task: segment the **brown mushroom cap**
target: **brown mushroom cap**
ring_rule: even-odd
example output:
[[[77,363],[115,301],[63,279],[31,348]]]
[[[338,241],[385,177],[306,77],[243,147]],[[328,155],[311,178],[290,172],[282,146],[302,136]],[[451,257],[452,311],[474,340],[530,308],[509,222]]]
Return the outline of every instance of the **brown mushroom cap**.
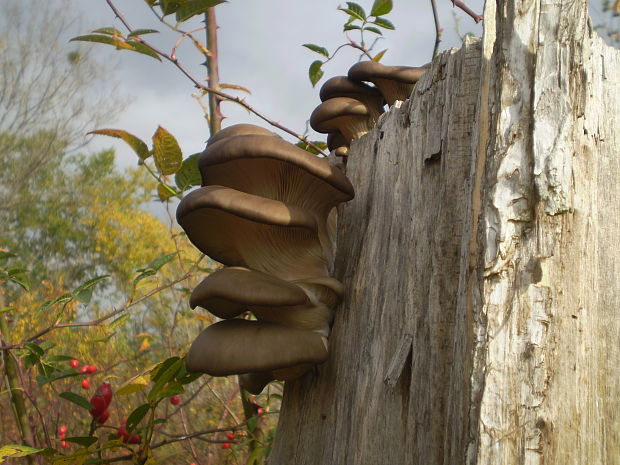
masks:
[[[373,61],[366,61],[358,63],[351,67],[348,73],[348,78],[356,80],[373,82],[379,89],[385,98],[389,106],[393,105],[396,100],[405,100],[409,98],[415,84],[428,69],[427,67],[386,66]]]
[[[261,393],[265,386],[275,379],[272,372],[247,373],[239,375],[239,381],[242,388],[251,393],[257,395]]]
[[[205,373],[215,376],[226,376],[236,374],[273,371],[302,364],[314,364],[324,362],[329,354],[323,337],[313,332],[286,327],[275,324],[236,319],[220,321],[205,329],[193,343],[189,351],[186,363],[188,371]]]
[[[233,318],[248,310],[249,306],[267,307],[274,308],[307,305],[310,301],[302,289],[296,285],[261,272],[241,267],[227,267],[211,274],[200,283],[194,290],[190,298],[190,306],[195,309],[196,305],[206,309],[213,314],[224,319]]]
[[[354,196],[354,190],[350,182],[343,172],[330,164],[327,160],[321,159],[279,138],[262,135],[240,135],[226,138],[208,146],[201,156],[199,162],[204,185],[221,185],[262,197],[280,201],[304,209],[314,216],[318,226],[319,239],[323,245],[326,255],[331,252],[331,239],[324,226],[325,218],[331,209],[341,202],[349,200]]]
[[[347,97],[332,98],[320,104],[312,113],[310,119],[310,124],[313,129],[321,133],[340,132],[349,141],[360,137],[370,131],[376,122],[366,105],[358,100]]]
[[[334,133],[329,133],[327,136],[327,144],[328,148],[335,156],[344,157],[348,156],[349,144],[339,131]]]
[[[250,124],[238,124],[222,129],[210,138],[207,142],[208,145],[228,137],[232,137],[240,135],[264,135],[268,136],[277,137],[277,135],[270,131],[259,126],[254,125]]]
[[[349,97],[360,101],[367,107],[372,118],[376,120],[383,112],[383,107],[385,103],[383,96],[377,88],[371,87],[361,82],[352,80],[344,76],[337,76],[326,81],[321,88],[320,95],[321,102],[334,98],[341,97]]]
[[[334,97],[348,97],[360,100],[360,96],[382,97],[380,91],[361,82],[352,80],[345,76],[337,76],[329,79],[322,85],[319,96],[322,102]]]
[[[220,186],[208,186],[195,190],[182,199],[177,209],[177,220],[186,232],[190,240],[195,246],[215,260],[230,266],[243,266],[268,273],[286,280],[299,279],[310,276],[320,276],[326,274],[325,261],[318,236],[316,218],[305,210],[277,201],[256,196]]]
[[[293,283],[302,288],[314,304],[319,302],[329,307],[333,307],[339,303],[340,303],[344,294],[344,287],[341,282],[328,276],[321,276],[323,277],[307,278],[294,281]]]
[[[240,135],[226,138],[210,144],[200,157],[199,163],[204,185],[221,185],[256,195],[283,201],[289,204],[305,207],[313,201],[308,191],[318,189],[327,191],[330,208],[340,202],[350,200],[354,195],[353,187],[346,176],[327,162],[292,144],[276,137],[261,135]],[[299,185],[300,189],[295,190],[294,185]]]

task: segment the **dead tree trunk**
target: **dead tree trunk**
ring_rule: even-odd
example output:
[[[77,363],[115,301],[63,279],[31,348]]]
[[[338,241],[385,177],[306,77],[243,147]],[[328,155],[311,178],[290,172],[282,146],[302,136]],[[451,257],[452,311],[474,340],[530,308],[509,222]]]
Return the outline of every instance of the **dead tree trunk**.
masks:
[[[286,386],[277,438],[270,460],[271,465],[306,465],[615,464],[620,458],[620,120],[620,53],[605,46],[588,23],[585,0],[488,1],[485,10],[485,37],[439,57],[406,103],[386,114],[372,132],[353,144],[347,172],[356,189],[356,197],[340,211],[335,277],[344,282],[348,293],[337,314],[330,343],[330,359],[315,372]]]

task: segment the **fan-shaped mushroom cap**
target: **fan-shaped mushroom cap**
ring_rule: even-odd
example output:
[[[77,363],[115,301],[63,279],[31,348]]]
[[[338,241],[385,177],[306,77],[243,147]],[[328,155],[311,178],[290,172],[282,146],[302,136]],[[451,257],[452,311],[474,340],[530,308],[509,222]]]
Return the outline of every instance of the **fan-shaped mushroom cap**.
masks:
[[[323,277],[307,278],[294,281],[293,283],[302,288],[308,296],[313,304],[321,303],[329,307],[333,307],[340,303],[344,294],[344,287],[341,282],[328,276],[321,276]]]
[[[302,364],[314,364],[324,362],[328,355],[326,343],[323,337],[316,333],[269,323],[235,319],[218,322],[205,329],[193,343],[187,356],[187,369],[192,372],[201,372],[216,376],[224,376],[236,374],[272,371]]]
[[[321,88],[319,96],[322,102],[332,98],[341,97],[349,97],[360,101],[365,104],[371,113],[373,118],[377,119],[383,112],[384,98],[378,89],[369,86],[361,82],[352,80],[345,76],[336,76],[326,81]]]
[[[356,80],[373,82],[379,89],[385,98],[389,106],[393,105],[396,100],[404,101],[409,98],[415,84],[428,69],[424,67],[386,66],[373,61],[366,61],[358,63],[351,67],[348,73],[348,78]]]
[[[358,138],[370,131],[376,122],[376,118],[373,118],[371,113],[366,105],[358,100],[347,97],[332,98],[320,104],[312,113],[310,119],[310,124],[313,129],[320,133],[341,132],[346,140],[350,141]]]
[[[224,319],[233,318],[248,310],[249,306],[277,308],[282,307],[290,307],[310,304],[309,298],[299,286],[255,270],[241,267],[227,267],[211,274],[202,281],[194,290],[190,298],[190,306],[195,309],[196,305],[206,309],[213,314]]]
[[[240,135],[226,138],[210,144],[200,157],[199,166],[203,180],[203,185],[220,185],[302,207],[314,209],[318,198],[313,191],[325,191],[329,201],[317,202],[321,204],[328,204],[330,209],[335,204],[352,199],[354,192],[352,185],[343,173],[335,169],[326,161],[282,139],[276,137],[261,135]]]
[[[208,146],[201,156],[199,162],[204,185],[221,185],[266,198],[280,201],[304,209],[314,216],[318,226],[319,238],[326,254],[331,254],[332,239],[324,226],[325,218],[331,209],[339,203],[353,198],[354,192],[352,185],[343,172],[330,164],[327,160],[321,159],[279,138],[262,135],[241,135],[226,138]]]
[[[329,150],[334,153],[335,156],[344,157],[348,156],[349,144],[342,134],[339,131],[334,133],[329,133],[327,137],[327,145]]]
[[[267,273],[288,281],[311,276],[326,275],[326,266],[317,232],[317,224],[314,216],[305,210],[276,201],[241,192],[223,186],[206,186],[192,192],[181,201],[177,209],[177,220],[186,232],[191,242],[200,250],[215,260],[230,266],[243,266]]]
[[[242,388],[251,393],[257,395],[261,393],[265,386],[275,379],[272,372],[260,372],[258,373],[247,373],[239,375],[239,381]]]
[[[264,135],[268,136],[277,137],[277,135],[270,131],[259,126],[254,125],[250,124],[238,124],[225,128],[221,130],[211,137],[207,142],[208,145],[216,142],[225,138],[230,137],[241,135]]]

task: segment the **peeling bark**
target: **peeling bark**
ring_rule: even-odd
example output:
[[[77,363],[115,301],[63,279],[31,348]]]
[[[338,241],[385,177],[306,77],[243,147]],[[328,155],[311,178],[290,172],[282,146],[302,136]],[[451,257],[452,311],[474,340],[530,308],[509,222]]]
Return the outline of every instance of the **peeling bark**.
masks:
[[[330,360],[298,382],[287,383],[277,437],[270,460],[271,465],[481,464],[611,464],[620,457],[620,248],[620,116],[620,56],[597,36],[588,21],[586,1],[487,1],[483,41],[468,40],[461,50],[442,53],[415,88],[412,98],[383,116],[373,131],[352,144],[346,172],[356,188],[356,198],[340,209],[335,276],[344,283],[348,293],[337,313],[330,342]]]

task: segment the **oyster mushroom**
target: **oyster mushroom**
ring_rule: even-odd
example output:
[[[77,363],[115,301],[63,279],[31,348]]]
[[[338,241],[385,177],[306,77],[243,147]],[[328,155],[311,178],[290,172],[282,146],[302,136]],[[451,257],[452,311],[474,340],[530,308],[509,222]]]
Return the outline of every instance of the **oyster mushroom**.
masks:
[[[270,199],[277,200],[302,209],[314,216],[318,227],[319,238],[326,254],[331,254],[332,240],[325,227],[327,215],[338,204],[353,198],[354,190],[346,176],[337,168],[324,159],[319,158],[279,138],[265,135],[238,135],[210,143],[200,157],[199,164],[204,185],[218,185]]]
[[[384,96],[388,106],[392,106],[397,99],[403,101],[409,98],[414,86],[428,68],[424,67],[388,66],[372,61],[364,61],[356,64],[349,69],[348,76],[351,80],[366,81],[374,83]]]
[[[345,76],[336,76],[326,81],[321,88],[319,95],[322,103],[330,99],[340,97],[347,97],[355,99],[365,104],[375,121],[383,112],[383,106],[385,102],[381,93],[377,88],[371,87],[361,82],[352,80]]]
[[[200,250],[219,262],[229,266],[244,266],[273,275],[286,280],[302,279],[306,277],[326,275],[326,263],[318,236],[318,228],[314,216],[307,211],[285,203],[241,192],[223,186],[206,186],[192,192],[181,201],[177,209],[177,220],[186,232],[191,242]]]
[[[335,156],[342,157],[347,157],[349,149],[349,144],[342,134],[339,132],[335,132],[333,133],[329,133],[327,137],[327,144],[328,148]]]
[[[231,319],[215,323],[203,331],[193,343],[188,353],[186,363],[189,371],[206,373],[215,376],[226,376],[236,374],[263,372],[286,369],[302,365],[321,363],[325,361],[328,353],[326,339],[315,332],[292,328],[276,324],[236,319]]]
[[[237,125],[230,126],[221,130],[211,137],[207,142],[207,144],[212,144],[220,140],[230,137],[241,135],[263,135],[277,137],[277,135],[270,131],[259,126],[254,125],[250,124],[235,124]]]
[[[345,138],[349,142],[362,136],[372,129],[376,121],[376,119],[366,105],[359,100],[347,97],[335,97],[327,100],[319,105],[312,113],[310,119],[310,124],[313,129],[321,133],[325,133],[340,132]]]

